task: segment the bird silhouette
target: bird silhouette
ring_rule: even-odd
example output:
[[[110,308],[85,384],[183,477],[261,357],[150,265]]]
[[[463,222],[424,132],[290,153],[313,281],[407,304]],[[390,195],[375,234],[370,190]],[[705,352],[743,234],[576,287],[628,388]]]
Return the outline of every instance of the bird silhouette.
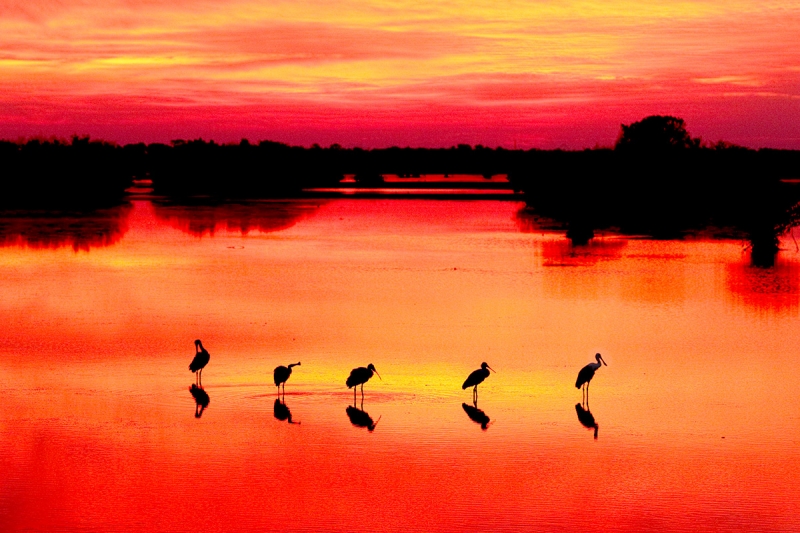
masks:
[[[362,400],[363,402],[363,385],[372,377],[373,373],[377,374],[380,380],[382,379],[375,368],[373,364],[370,363],[367,367],[359,367],[352,370],[346,381],[347,388],[354,388],[354,402],[355,404],[356,392],[355,386],[361,385]]]
[[[283,389],[285,394],[285,383],[288,379],[292,373],[292,367],[301,365],[301,363],[299,362],[294,364],[290,364],[287,366],[279,366],[274,369],[274,382],[280,393],[280,387],[283,383]]]
[[[203,388],[199,387],[195,384],[192,384],[189,390],[196,403],[195,417],[200,418],[205,408],[207,408],[210,402],[209,395],[205,392]]]
[[[462,386],[462,390],[466,390],[469,386],[473,386],[473,403],[476,404],[478,395],[477,390],[477,386],[485,380],[490,374],[489,370],[496,372],[485,362],[483,362],[480,369],[473,371],[466,379]]]
[[[298,424],[301,422],[293,422],[291,413],[287,405],[278,398],[276,398],[274,404],[274,408],[273,410],[275,419],[282,421],[287,421],[291,424]]]
[[[578,419],[583,426],[589,429],[594,429],[594,438],[597,439],[598,435],[599,426],[596,422],[594,418],[587,405],[587,409],[584,409],[580,403],[576,403],[575,408],[577,413]]]
[[[362,409],[355,407],[355,405],[346,407],[346,410],[348,417],[353,425],[357,427],[362,427],[366,428],[371,432],[374,430],[380,420],[380,416],[378,421],[373,421],[369,414],[363,411],[363,400],[361,405]]]
[[[470,419],[477,423],[481,425],[482,430],[486,430],[490,422],[490,418],[487,416],[483,410],[477,408],[477,406],[471,406],[465,403],[462,403],[462,407],[467,414]]]
[[[196,378],[196,382],[202,386],[202,370],[208,363],[210,359],[210,355],[204,348],[201,341],[199,339],[195,341],[196,353],[192,361],[189,366],[189,368],[193,373],[197,373]]]
[[[581,388],[585,385],[585,393],[587,404],[588,402],[588,394],[589,384],[593,377],[597,369],[601,368],[601,363],[607,366],[600,353],[597,353],[595,357],[597,361],[596,363],[589,363],[580,370],[576,382],[576,388]]]

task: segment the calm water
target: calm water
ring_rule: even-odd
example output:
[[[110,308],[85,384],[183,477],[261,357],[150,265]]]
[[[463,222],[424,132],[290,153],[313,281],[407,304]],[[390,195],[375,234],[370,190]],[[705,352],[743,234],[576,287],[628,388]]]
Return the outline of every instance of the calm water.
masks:
[[[577,531],[800,531],[800,427],[795,374],[800,346],[800,256],[789,236],[774,269],[751,268],[742,242],[693,239],[677,242],[602,236],[586,247],[572,249],[562,235],[517,217],[520,203],[495,201],[339,200],[282,202],[226,207],[156,207],[145,201],[88,220],[0,219],[0,531]],[[363,409],[377,424],[372,431],[352,424],[346,411],[354,399],[344,383],[350,369],[372,362],[381,374],[366,385]],[[599,435],[578,420],[576,374],[598,351],[607,361],[592,380],[590,407]],[[197,419],[188,366],[198,337],[212,355],[202,379],[210,404]],[[496,370],[480,388],[478,407],[490,420],[485,429],[468,415],[473,395],[460,384],[484,360]],[[294,424],[276,418],[272,368],[298,361],[284,396]]]

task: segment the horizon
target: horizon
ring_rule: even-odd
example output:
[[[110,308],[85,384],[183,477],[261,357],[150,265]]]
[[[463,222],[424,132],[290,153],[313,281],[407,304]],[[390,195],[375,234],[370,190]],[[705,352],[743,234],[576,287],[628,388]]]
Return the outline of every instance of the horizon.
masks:
[[[544,2],[438,4],[322,2],[315,0],[289,0],[267,7],[251,0],[228,0],[223,3],[150,0],[87,0],[69,5],[35,0],[0,4],[0,139],[87,136],[121,144],[203,138],[226,144],[247,139],[267,139],[296,146],[391,147],[445,148],[459,144],[525,149],[580,149],[613,145],[621,126],[651,115],[673,115],[685,119],[690,133],[712,143],[721,140],[750,148],[800,149],[800,51],[794,46],[800,19],[800,5],[784,0],[763,5],[752,0],[688,2],[675,0],[658,6],[620,0],[612,3],[581,1],[559,6]]]

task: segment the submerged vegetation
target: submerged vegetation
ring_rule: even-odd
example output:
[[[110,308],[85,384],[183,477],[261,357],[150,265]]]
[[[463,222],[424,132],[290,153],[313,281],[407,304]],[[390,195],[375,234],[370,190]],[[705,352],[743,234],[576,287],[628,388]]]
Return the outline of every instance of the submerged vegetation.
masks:
[[[800,151],[749,149],[725,143],[707,144],[690,136],[682,119],[668,116],[652,116],[622,127],[615,147],[574,151],[552,150],[512,150],[464,145],[443,149],[405,148],[347,149],[337,145],[305,148],[274,142],[223,144],[200,140],[122,146],[75,136],[71,141],[33,140],[19,143],[0,141],[0,209],[92,210],[120,204],[134,179],[150,180],[155,194],[176,201],[203,198],[221,200],[302,196],[306,188],[335,187],[349,174],[357,187],[381,185],[384,173],[407,177],[431,174],[507,175],[512,188],[523,193],[530,212],[562,222],[574,244],[586,243],[598,229],[615,228],[625,232],[669,238],[710,225],[740,233],[752,240],[754,251],[771,256],[777,248],[777,236],[795,223],[800,187],[789,178],[800,178]]]

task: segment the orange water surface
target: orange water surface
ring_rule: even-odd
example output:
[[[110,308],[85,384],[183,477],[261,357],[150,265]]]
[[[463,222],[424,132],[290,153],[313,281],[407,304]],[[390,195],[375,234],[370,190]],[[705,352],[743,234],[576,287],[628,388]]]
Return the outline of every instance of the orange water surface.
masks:
[[[740,531],[800,531],[800,421],[794,372],[800,362],[800,255],[788,236],[774,268],[752,268],[742,241],[693,239],[669,242],[600,234],[588,246],[572,247],[561,232],[520,221],[518,201],[356,200],[273,201],[223,206],[169,206],[144,201],[73,221],[53,236],[54,221],[0,218],[0,420],[0,531]],[[592,380],[590,410],[598,426],[597,435],[578,420],[576,374],[599,351],[607,361]],[[346,409],[355,401],[344,383],[350,369],[370,363],[379,371],[355,402],[376,424],[368,428],[352,424]],[[212,356],[201,378],[210,403],[201,413],[188,389],[196,378],[188,369],[198,337]],[[293,421],[279,420],[272,368],[300,361],[287,383],[284,404]],[[479,387],[478,414],[461,382],[485,360],[496,371]]]

